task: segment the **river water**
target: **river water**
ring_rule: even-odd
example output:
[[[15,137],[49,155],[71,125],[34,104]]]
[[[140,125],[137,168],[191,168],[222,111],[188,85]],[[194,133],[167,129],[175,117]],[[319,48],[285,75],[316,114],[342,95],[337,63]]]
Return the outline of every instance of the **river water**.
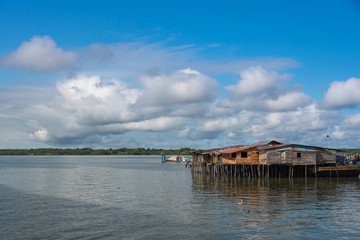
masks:
[[[245,179],[205,177],[191,174],[191,169],[187,168],[181,163],[160,163],[160,156],[0,156],[0,239],[194,239],[360,239],[360,182],[359,178],[277,179]]]

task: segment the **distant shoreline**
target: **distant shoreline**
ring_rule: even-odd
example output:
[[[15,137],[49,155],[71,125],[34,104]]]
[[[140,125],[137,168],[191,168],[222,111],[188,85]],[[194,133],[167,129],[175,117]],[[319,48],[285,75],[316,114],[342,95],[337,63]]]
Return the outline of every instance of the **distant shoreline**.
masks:
[[[31,155],[40,156],[48,156],[85,155],[161,155],[162,149],[138,148],[133,148],[103,149],[81,148],[67,148],[63,149],[59,148],[37,148],[35,149],[0,149],[0,156],[22,155],[27,156],[33,156]],[[163,150],[166,155],[190,155],[190,148],[182,148],[178,149],[165,149]],[[342,154],[350,153],[348,154],[356,153],[360,152],[360,149],[343,148],[337,153]]]
[[[54,148],[40,148],[36,149],[0,149],[0,156],[22,155],[29,156],[33,155],[40,156],[51,156],[72,155],[161,155],[162,149],[139,148],[135,148],[103,149],[81,148],[68,148],[64,149]],[[172,149],[164,150],[164,153],[168,155],[189,155],[190,148],[181,148],[179,149]]]

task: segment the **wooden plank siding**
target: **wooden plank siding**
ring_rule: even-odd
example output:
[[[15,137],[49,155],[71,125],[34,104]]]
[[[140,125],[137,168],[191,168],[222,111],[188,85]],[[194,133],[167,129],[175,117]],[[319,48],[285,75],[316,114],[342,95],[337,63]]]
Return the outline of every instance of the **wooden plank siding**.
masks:
[[[319,164],[336,164],[336,150],[326,149],[319,149],[317,152],[317,159],[316,163]]]
[[[259,164],[259,154],[258,150],[255,150],[251,151],[242,151],[231,154],[229,153],[223,153],[221,154],[222,160],[222,164],[236,164],[240,165],[244,164],[248,165],[255,164]],[[246,157],[242,156],[242,153],[246,153],[247,156]],[[235,155],[235,157],[231,156],[234,155]]]
[[[316,161],[317,153],[316,151],[302,151],[296,150],[289,149],[285,150],[261,150],[260,153],[260,157],[259,162],[260,164],[271,165],[284,165],[282,164],[289,165],[316,165]]]

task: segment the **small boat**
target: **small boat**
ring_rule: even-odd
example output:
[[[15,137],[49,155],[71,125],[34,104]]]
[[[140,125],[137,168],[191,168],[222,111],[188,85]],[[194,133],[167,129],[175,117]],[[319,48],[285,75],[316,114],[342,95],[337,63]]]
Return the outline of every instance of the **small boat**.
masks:
[[[167,158],[165,158],[165,161],[170,162],[181,162],[182,161],[182,157],[178,156],[170,156]]]

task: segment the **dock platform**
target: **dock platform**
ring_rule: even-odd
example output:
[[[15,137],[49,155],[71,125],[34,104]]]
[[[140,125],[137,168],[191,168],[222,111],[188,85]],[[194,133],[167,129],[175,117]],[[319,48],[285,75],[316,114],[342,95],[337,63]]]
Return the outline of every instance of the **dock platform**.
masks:
[[[355,177],[360,175],[360,166],[356,165],[354,166],[348,165],[344,166],[338,166],[318,167],[317,170],[317,174],[318,176],[327,177]]]

